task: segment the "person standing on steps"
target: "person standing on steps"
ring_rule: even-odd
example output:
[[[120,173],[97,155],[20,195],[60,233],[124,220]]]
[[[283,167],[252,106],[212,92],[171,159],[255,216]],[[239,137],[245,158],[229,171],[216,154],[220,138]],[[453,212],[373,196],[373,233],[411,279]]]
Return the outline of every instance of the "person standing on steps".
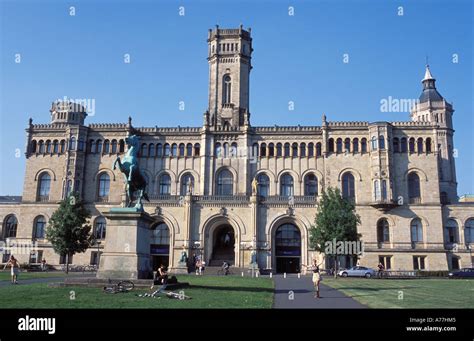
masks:
[[[322,279],[320,271],[319,266],[317,263],[316,259],[313,260],[313,264],[312,266],[308,266],[303,264],[302,266],[306,267],[308,271],[312,271],[313,275],[312,274],[312,279],[315,290],[315,298],[321,298],[320,295],[320,283]]]

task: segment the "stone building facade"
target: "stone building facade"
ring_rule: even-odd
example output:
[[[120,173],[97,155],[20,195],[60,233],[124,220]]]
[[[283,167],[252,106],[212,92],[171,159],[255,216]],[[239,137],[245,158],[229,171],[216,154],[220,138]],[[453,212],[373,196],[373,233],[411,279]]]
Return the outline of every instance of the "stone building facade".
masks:
[[[319,196],[326,187],[339,187],[346,198],[354,202],[361,221],[359,228],[365,249],[359,260],[361,265],[375,267],[380,261],[393,270],[442,270],[470,266],[472,262],[471,246],[474,242],[474,202],[458,202],[455,162],[453,155],[453,107],[436,91],[435,80],[427,66],[419,102],[412,109],[410,122],[331,122],[323,115],[321,125],[260,127],[250,125],[249,83],[252,66],[252,39],[250,30],[216,28],[208,33],[209,104],[201,127],[134,127],[131,118],[125,123],[85,125],[86,108],[68,100],[52,103],[50,124],[33,124],[31,118],[26,131],[26,169],[22,198],[3,198],[0,203],[1,239],[9,245],[36,242],[39,251],[17,255],[21,262],[37,263],[44,257],[49,264],[58,264],[62,261],[44,237],[44,230],[59,201],[72,191],[78,192],[92,214],[91,220],[98,243],[85,253],[74,255],[72,262],[76,264],[94,264],[107,242],[107,219],[102,215],[111,208],[124,205],[124,184],[121,172],[112,169],[113,160],[126,151],[125,136],[133,134],[140,136],[139,164],[148,182],[149,202],[145,202],[145,209],[154,220],[149,233],[150,259],[155,268],[160,262],[176,268],[182,251],[202,257],[209,265],[220,265],[225,259],[237,267],[246,267],[255,259],[260,269],[275,272],[296,272],[315,257],[323,262],[323,256],[309,247],[309,230],[314,220]],[[354,259],[341,256],[341,266],[351,265]]]

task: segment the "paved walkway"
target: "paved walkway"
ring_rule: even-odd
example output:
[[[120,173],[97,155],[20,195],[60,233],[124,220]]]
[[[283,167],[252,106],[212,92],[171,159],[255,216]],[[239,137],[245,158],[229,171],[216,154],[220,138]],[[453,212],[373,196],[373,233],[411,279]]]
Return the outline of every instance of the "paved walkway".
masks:
[[[274,278],[275,287],[274,308],[293,309],[297,308],[310,309],[353,309],[368,308],[339,291],[323,284],[324,280],[320,285],[320,299],[314,298],[314,291],[312,282],[310,276],[302,276],[299,278],[294,273],[284,278],[283,275],[275,275]],[[290,290],[294,293],[292,301],[290,298]]]
[[[67,276],[62,276],[58,275],[58,277],[44,277],[40,278],[24,279],[21,278],[21,273],[20,273],[18,281],[19,285],[23,285],[41,283],[59,282],[63,282],[66,277]],[[0,280],[0,287],[12,285],[10,279],[6,280]],[[89,277],[92,275],[88,274],[71,274],[70,273],[69,278],[74,277],[74,278],[79,277]]]

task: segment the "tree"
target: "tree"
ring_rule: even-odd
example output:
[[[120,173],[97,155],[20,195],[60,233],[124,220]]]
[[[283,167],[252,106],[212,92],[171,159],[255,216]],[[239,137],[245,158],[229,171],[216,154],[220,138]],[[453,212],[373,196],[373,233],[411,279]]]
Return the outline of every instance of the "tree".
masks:
[[[46,232],[46,237],[51,243],[55,252],[66,257],[66,273],[68,273],[70,257],[76,253],[85,252],[91,244],[91,226],[87,224],[90,214],[84,206],[77,193],[73,193],[60,203],[59,207],[51,216]]]
[[[310,229],[310,246],[316,250],[325,254],[325,256],[330,254],[334,256],[335,270],[335,278],[337,275],[337,255],[341,253],[335,244],[343,245],[344,242],[359,242],[360,235],[357,231],[357,225],[360,224],[360,217],[355,212],[355,205],[351,202],[343,198],[339,189],[330,187],[322,193],[322,197],[319,203],[314,225]]]

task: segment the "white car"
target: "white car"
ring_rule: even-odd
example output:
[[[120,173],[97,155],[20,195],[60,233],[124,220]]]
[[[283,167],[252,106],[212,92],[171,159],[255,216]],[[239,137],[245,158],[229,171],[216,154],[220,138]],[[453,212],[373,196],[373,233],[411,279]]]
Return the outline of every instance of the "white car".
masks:
[[[338,276],[345,277],[361,277],[370,278],[376,275],[376,271],[373,269],[361,266],[355,266],[348,269],[343,269],[338,272]]]

